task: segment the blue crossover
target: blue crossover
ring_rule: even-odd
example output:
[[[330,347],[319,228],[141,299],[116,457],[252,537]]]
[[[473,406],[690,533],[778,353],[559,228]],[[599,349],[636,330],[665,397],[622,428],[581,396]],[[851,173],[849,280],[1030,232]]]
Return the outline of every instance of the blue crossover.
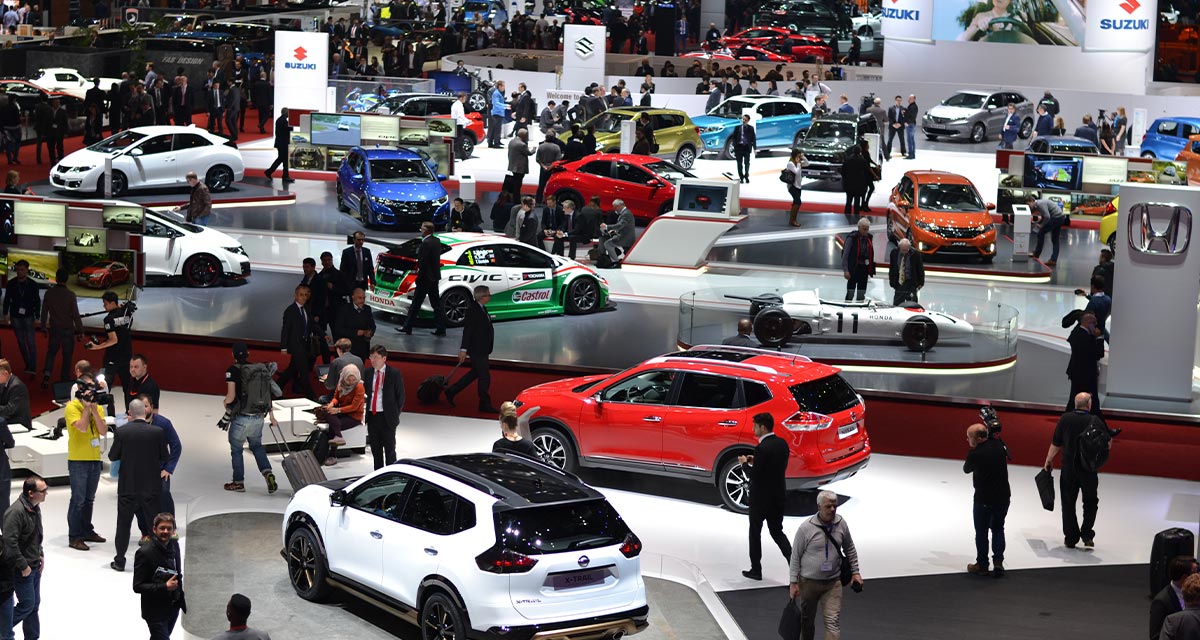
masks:
[[[338,209],[356,215],[364,226],[411,227],[430,220],[440,229],[448,220],[449,212],[448,195],[441,183],[445,176],[434,174],[425,158],[411,149],[366,149],[355,147],[348,151],[337,173],[336,187]]]
[[[740,95],[725,100],[706,115],[693,118],[693,123],[700,129],[700,135],[706,149],[718,150],[722,159],[732,159],[732,133],[740,123],[744,110],[751,109],[755,115],[755,130],[758,149],[785,147],[790,149],[798,145],[811,122],[811,116],[803,100],[796,98],[759,95]]]

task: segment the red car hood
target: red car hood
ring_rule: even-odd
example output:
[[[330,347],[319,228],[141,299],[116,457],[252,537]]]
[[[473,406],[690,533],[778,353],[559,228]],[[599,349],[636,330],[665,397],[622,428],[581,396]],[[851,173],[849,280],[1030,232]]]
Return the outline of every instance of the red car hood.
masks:
[[[528,405],[533,397],[544,397],[548,395],[556,396],[580,386],[609,378],[609,374],[569,378],[545,383],[531,387],[519,393],[517,399]]]
[[[89,266],[80,270],[79,275],[89,276],[95,273],[101,273],[106,271],[106,268],[94,266]]]

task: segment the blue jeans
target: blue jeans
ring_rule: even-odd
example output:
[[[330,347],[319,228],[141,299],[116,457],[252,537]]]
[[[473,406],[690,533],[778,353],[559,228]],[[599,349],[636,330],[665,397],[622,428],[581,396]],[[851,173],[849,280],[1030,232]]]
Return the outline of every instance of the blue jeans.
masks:
[[[233,417],[229,430],[228,440],[231,446],[231,456],[234,482],[243,482],[244,476],[243,446],[247,441],[260,471],[264,474],[272,470],[271,465],[261,441],[264,417],[243,414],[239,414]]]
[[[195,218],[192,222],[197,225],[206,227],[209,226],[209,222],[211,217],[211,214],[204,216]]]
[[[92,521],[93,507],[99,480],[102,473],[102,461],[86,461],[68,460],[68,469],[71,493],[68,510],[68,536],[70,541],[78,540],[94,532]]]
[[[17,317],[13,316],[10,321],[17,341],[19,350],[23,358],[25,366],[25,371],[37,371],[37,352],[35,339],[36,333],[34,326],[35,317]]]
[[[179,612],[179,608],[173,608],[169,618],[162,620],[152,621],[148,620],[146,621],[150,634],[150,640],[169,640],[174,627],[178,618]]]
[[[905,124],[905,135],[907,147],[907,158],[911,159],[915,158],[915,134],[917,126],[914,124]]]
[[[27,640],[37,640],[40,636],[40,624],[38,614],[38,610],[40,603],[40,583],[41,573],[40,568],[32,570],[29,576],[23,578],[18,571],[14,573],[15,591],[17,601],[13,611],[12,622],[14,626],[18,624],[22,625],[23,638]]]
[[[1003,562],[1006,545],[1004,530],[1004,524],[1009,506],[1008,502],[996,505],[987,505],[975,501],[973,508],[973,514],[975,533],[975,541],[977,553],[976,564],[983,568],[988,568],[988,534],[991,533],[991,543],[993,559],[997,563]]]

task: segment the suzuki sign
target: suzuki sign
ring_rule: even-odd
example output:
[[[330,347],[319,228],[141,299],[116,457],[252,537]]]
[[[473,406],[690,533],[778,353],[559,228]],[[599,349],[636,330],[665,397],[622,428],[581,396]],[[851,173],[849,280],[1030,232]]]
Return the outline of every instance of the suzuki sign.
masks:
[[[883,0],[883,6],[881,10],[881,29],[883,36],[887,39],[932,42],[933,16],[933,0]]]
[[[1084,40],[1084,48],[1089,51],[1129,51],[1136,52],[1149,51],[1154,47],[1156,19],[1155,11],[1157,3],[1149,0],[1093,0],[1086,5],[1086,28]]]
[[[563,72],[561,77],[566,85],[564,89],[575,89],[586,86],[591,82],[605,84],[605,71],[607,38],[605,26],[568,24],[563,28]]]
[[[328,33],[320,32],[276,31],[275,36],[274,89],[274,109],[277,117],[281,108],[321,111],[326,109],[326,90],[329,78],[329,56]]]

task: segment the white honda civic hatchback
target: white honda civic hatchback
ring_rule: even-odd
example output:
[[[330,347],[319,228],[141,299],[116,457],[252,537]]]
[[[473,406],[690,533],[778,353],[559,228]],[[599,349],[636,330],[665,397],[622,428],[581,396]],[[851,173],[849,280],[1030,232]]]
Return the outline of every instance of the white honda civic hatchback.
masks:
[[[301,488],[289,503],[282,523],[283,551],[291,585],[303,600],[322,601],[334,587],[418,625],[423,640],[461,640],[466,638],[539,639],[618,639],[646,628],[648,608],[640,566],[641,542],[602,495],[573,476],[520,455],[483,453],[398,461],[361,478],[333,480]]]
[[[245,165],[236,144],[223,137],[193,126],[148,126],[127,130],[64,157],[50,171],[50,181],[55,188],[75,191],[104,193],[105,159],[112,158],[112,196],[116,198],[130,189],[181,186],[186,185],[186,173],[194,170],[213,192],[226,190],[244,177]]]

